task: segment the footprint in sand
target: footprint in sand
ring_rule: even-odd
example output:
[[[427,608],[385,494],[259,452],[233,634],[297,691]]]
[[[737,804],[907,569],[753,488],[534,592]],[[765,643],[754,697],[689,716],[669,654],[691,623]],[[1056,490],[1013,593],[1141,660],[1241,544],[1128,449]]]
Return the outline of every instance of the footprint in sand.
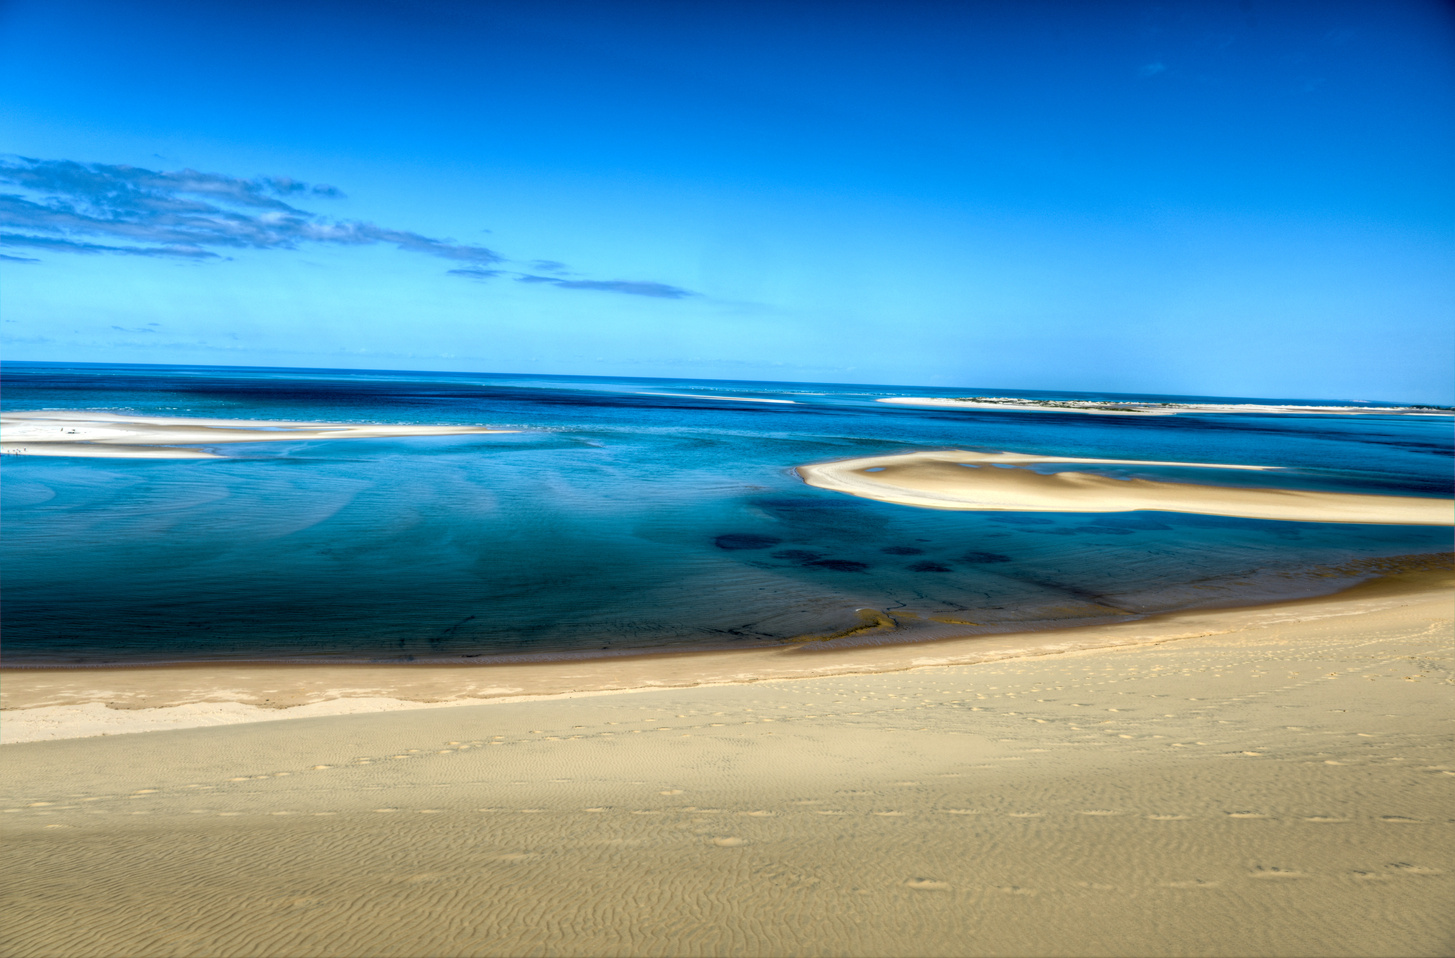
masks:
[[[1400,862],[1401,863],[1392,863],[1385,867],[1402,874],[1426,876],[1432,876],[1444,874],[1443,870],[1435,868]]]
[[[905,885],[909,888],[916,890],[941,891],[947,891],[951,889],[951,885],[946,882],[932,879],[922,878],[916,878],[905,881]]]
[[[660,795],[678,795],[683,794],[683,789],[668,789],[659,792]]]
[[[1268,815],[1251,811],[1238,811],[1236,812],[1226,812],[1228,817],[1236,819],[1268,819]]]
[[[1189,819],[1189,816],[1174,814],[1152,814],[1147,816],[1148,819],[1154,821],[1184,821]]]
[[[1043,813],[1021,812],[1008,812],[1008,817],[1025,819],[1043,817]]]
[[[1121,815],[1121,811],[1102,809],[1094,809],[1092,810],[1081,810],[1078,814],[1085,816],[1093,816],[1100,817]]]
[[[1291,880],[1306,877],[1303,873],[1295,870],[1270,867],[1258,866],[1253,872],[1249,873],[1249,877],[1264,880]]]
[[[1389,823],[1403,824],[1412,823],[1422,823],[1422,820],[1403,816],[1382,816],[1381,821]]]
[[[721,836],[710,839],[710,844],[720,847],[739,847],[749,844],[747,840],[736,836]]]
[[[1314,823],[1346,823],[1351,820],[1345,818],[1329,816],[1310,816],[1304,818],[1303,821]]]
[[[975,815],[980,814],[980,811],[976,809],[943,809],[942,811],[947,814],[960,815]]]

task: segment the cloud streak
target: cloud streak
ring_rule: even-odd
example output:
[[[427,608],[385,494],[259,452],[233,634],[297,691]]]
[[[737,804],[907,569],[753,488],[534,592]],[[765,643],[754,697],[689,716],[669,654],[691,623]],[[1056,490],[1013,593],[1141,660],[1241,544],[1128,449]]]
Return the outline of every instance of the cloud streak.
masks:
[[[495,269],[473,266],[446,271],[451,275],[480,280],[485,280],[507,275],[514,276],[517,282],[528,284],[544,284],[563,289],[599,291],[666,299],[680,299],[700,295],[692,291],[662,283],[647,281],[569,279],[553,276],[546,276],[503,269]]]
[[[119,255],[200,260],[220,259],[227,250],[293,250],[306,243],[358,246],[388,244],[402,250],[467,264],[445,272],[478,280],[508,274],[527,282],[541,282],[565,289],[593,290],[659,298],[680,298],[696,294],[663,283],[542,277],[495,267],[508,261],[493,249],[355,220],[334,219],[299,208],[299,201],[343,197],[338,188],[281,177],[242,178],[190,170],[162,172],[132,166],[19,157],[0,158],[0,182],[18,189],[0,194],[0,245],[58,253]],[[564,272],[564,264],[537,260],[533,268]],[[28,261],[32,258],[0,255],[9,260]]]
[[[20,232],[4,236],[4,244],[48,248],[58,251],[203,258],[218,256],[212,249],[293,249],[306,242],[346,245],[392,244],[404,250],[475,263],[496,263],[503,258],[493,250],[356,221],[334,220],[297,208],[282,198],[341,196],[337,188],[277,177],[247,179],[187,170],[168,173],[121,165],[93,164],[18,157],[0,161],[0,181],[20,187],[25,192],[0,194],[0,224]],[[110,243],[92,242],[102,237]]]

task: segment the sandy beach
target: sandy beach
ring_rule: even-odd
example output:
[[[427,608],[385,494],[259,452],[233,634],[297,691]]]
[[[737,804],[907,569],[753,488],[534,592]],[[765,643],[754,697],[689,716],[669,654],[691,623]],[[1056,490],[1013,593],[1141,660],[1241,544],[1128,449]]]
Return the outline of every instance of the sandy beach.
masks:
[[[1426,572],[1372,582],[1335,596],[1255,609],[1211,611],[1056,633],[811,652],[783,650],[482,668],[248,667],[7,672],[4,729],[25,727],[27,714],[128,693],[112,733],[169,709],[222,704],[296,715],[321,705],[436,702],[432,707],[100,736],[5,745],[6,955],[1016,954],[1446,955],[1453,944],[1451,787],[1454,783],[1451,574]],[[462,694],[495,701],[439,705]]]
[[[218,459],[217,455],[204,449],[187,447],[216,444],[334,439],[488,434],[514,431],[472,426],[306,422],[173,417],[142,417],[93,411],[37,410],[15,410],[0,417],[0,454],[40,456],[77,456],[99,458]]]
[[[1200,463],[1172,463],[1063,458],[952,450],[859,458],[797,467],[797,473],[810,485],[866,498],[925,508],[960,510],[1096,513],[1150,510],[1290,521],[1435,525],[1455,525],[1455,502],[1447,498],[1375,495],[1271,488],[1232,487],[1109,476],[1071,470],[1044,474],[1025,467],[1029,465],[1123,464],[1228,469],[1254,468]]]

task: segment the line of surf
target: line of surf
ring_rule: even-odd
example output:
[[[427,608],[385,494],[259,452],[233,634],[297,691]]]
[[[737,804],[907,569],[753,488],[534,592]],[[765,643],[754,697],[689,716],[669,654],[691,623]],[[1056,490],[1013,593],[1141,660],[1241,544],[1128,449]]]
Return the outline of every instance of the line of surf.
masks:
[[[778,404],[795,404],[794,400],[747,397],[698,394],[688,394],[653,392],[640,392],[639,395],[679,398],[702,399],[723,401],[748,402]]]

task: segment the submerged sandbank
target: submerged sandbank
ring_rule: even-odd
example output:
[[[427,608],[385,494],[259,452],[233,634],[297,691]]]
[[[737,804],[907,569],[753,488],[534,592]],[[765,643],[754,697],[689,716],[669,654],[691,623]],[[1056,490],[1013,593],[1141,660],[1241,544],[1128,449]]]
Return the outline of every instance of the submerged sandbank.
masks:
[[[1214,414],[1245,413],[1269,415],[1376,415],[1453,416],[1455,411],[1448,407],[1416,406],[1287,405],[1246,403],[1184,403],[1088,400],[1046,400],[1011,397],[887,397],[875,400],[882,403],[982,410],[1006,410],[1040,412],[1070,412],[1100,415],[1157,416],[1185,414]]]
[[[173,417],[133,416],[106,412],[55,410],[25,410],[0,413],[0,453],[12,455],[192,459],[219,457],[205,449],[188,447],[224,443],[489,434],[515,432],[478,426],[309,422]]]
[[[1223,469],[1258,469],[1250,466],[1064,458],[950,450],[868,457],[801,466],[796,471],[808,485],[881,501],[942,510],[1103,513],[1149,510],[1288,521],[1424,525],[1455,525],[1455,501],[1446,498],[1391,496],[1273,488],[1229,487],[1111,476],[1072,470],[1042,473],[1025,466],[1129,464],[1150,467],[1172,466]]]

